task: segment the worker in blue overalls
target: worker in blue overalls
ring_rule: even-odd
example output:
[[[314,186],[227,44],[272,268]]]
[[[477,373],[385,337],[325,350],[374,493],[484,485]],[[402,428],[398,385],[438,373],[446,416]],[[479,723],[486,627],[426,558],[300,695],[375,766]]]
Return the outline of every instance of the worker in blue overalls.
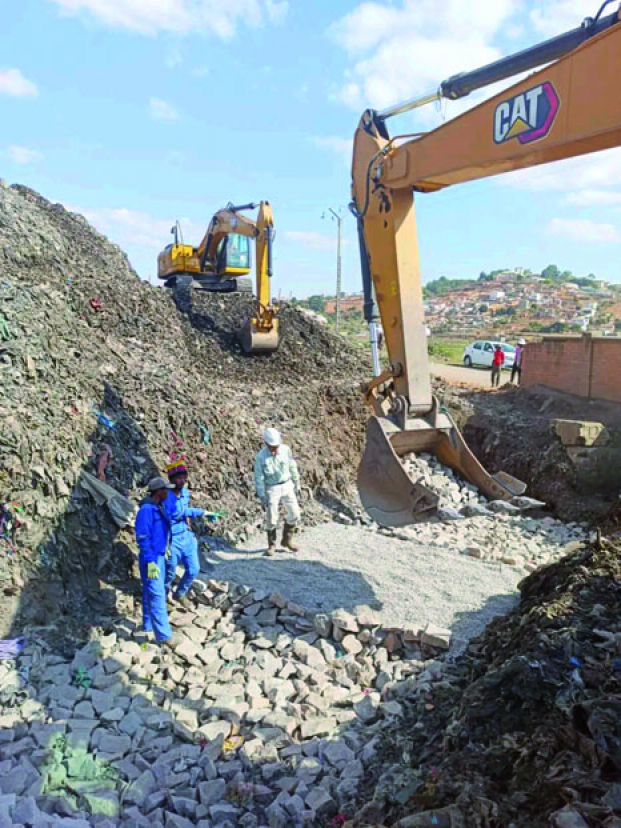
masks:
[[[174,646],[173,635],[168,618],[166,603],[165,578],[165,561],[170,544],[170,522],[164,511],[163,504],[168,499],[170,486],[162,477],[155,477],[148,483],[148,497],[141,503],[135,522],[135,531],[139,552],[139,565],[142,584],[143,628],[146,633],[154,633],[156,640],[166,646]]]
[[[190,507],[190,493],[187,487],[188,472],[185,460],[179,460],[168,465],[166,469],[170,483],[173,487],[164,503],[164,510],[170,521],[172,537],[169,556],[166,562],[165,588],[168,596],[177,568],[180,564],[185,570],[172,598],[185,606],[189,604],[187,594],[200,569],[197,538],[191,528],[190,519],[204,516],[204,509]]]

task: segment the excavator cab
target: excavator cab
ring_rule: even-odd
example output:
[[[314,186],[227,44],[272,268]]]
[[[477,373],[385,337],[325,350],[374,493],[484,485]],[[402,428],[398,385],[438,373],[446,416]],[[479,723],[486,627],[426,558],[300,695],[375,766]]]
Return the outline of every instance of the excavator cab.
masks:
[[[218,247],[216,259],[216,272],[222,278],[236,278],[246,276],[251,272],[251,261],[250,238],[236,234],[230,234],[222,239]]]

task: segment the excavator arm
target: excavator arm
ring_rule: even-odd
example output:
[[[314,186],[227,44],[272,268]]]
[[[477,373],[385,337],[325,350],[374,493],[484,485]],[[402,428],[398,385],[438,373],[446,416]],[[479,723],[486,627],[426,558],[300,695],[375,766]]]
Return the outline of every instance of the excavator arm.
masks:
[[[175,286],[181,280],[182,290],[188,290],[195,279],[199,284],[208,279],[206,290],[213,290],[230,281],[232,276],[246,275],[250,268],[247,255],[239,267],[231,259],[229,245],[233,236],[241,236],[254,240],[256,249],[256,276],[254,313],[238,332],[238,338],[245,352],[255,354],[275,352],[279,344],[279,328],[276,309],[271,301],[272,249],[274,235],[272,210],[268,201],[238,205],[230,204],[214,214],[197,249],[179,242],[181,234],[178,221],[173,231],[175,236],[175,243],[164,250],[158,258],[158,278],[169,279],[173,276]],[[241,211],[258,209],[256,222]]]
[[[221,250],[220,244],[234,234],[256,239],[259,234],[259,230],[255,221],[241,213],[242,210],[254,209],[258,206],[254,203],[236,206],[230,203],[226,207],[216,212],[210,222],[206,232],[197,249],[202,271],[207,264],[211,264],[217,274],[218,255]]]
[[[223,264],[226,260],[226,244],[233,233],[254,239],[256,246],[256,283],[255,292],[256,298],[254,315],[244,325],[238,335],[241,345],[247,353],[270,353],[276,350],[279,344],[279,332],[276,311],[271,301],[270,283],[272,274],[273,216],[269,202],[261,201],[259,205],[253,203],[237,206],[230,204],[224,209],[217,212],[213,217],[198,250],[202,270],[210,262],[216,276],[225,269]],[[256,209],[258,205],[259,210],[256,221],[243,214],[242,210]]]
[[[502,473],[490,476],[475,459],[447,412],[441,410],[434,399],[430,384],[413,192],[428,193],[459,183],[621,145],[621,97],[616,86],[621,75],[621,25],[618,12],[602,19],[601,14],[571,32],[471,73],[464,73],[441,84],[439,93],[378,113],[369,109],[363,114],[354,138],[352,169],[352,209],[358,224],[366,315],[373,336],[377,319],[376,298],[389,356],[389,367],[367,386],[365,395],[375,414],[368,423],[367,444],[357,476],[361,499],[371,515],[386,525],[406,525],[434,513],[438,497],[407,475],[401,458],[411,452],[428,451],[472,481],[487,497],[508,499],[524,491],[524,484]],[[428,134],[389,137],[386,118],[440,97],[459,97],[475,89],[554,59],[548,66]]]

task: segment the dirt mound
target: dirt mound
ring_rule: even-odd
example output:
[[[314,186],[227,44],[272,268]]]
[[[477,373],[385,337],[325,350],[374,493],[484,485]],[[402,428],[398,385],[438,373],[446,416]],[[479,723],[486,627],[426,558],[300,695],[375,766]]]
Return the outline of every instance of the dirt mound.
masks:
[[[261,519],[252,484],[252,464],[264,424],[280,426],[297,455],[306,491],[306,514],[311,518],[320,514],[310,496],[338,498],[348,489],[360,450],[365,413],[357,385],[367,372],[353,350],[308,317],[285,305],[281,313],[283,341],[277,354],[253,359],[242,354],[233,333],[250,309],[246,298],[199,295],[188,313],[179,312],[169,292],[140,281],[123,253],[80,217],[20,186],[0,186],[0,369],[3,373],[0,411],[5,427],[0,438],[0,490],[13,520],[1,546],[0,565],[9,590],[18,595],[26,573],[42,572],[55,603],[71,598],[77,581],[91,582],[110,572],[121,578],[132,564],[133,537],[115,523],[105,499],[98,504],[83,484],[82,472],[101,473],[112,488],[136,502],[143,496],[145,483],[174,455],[186,455],[191,464],[190,481],[196,503],[223,514],[217,532],[237,537]]]
[[[386,736],[383,754],[412,785],[405,798],[387,796],[381,785],[377,785],[374,805],[365,807],[367,814],[379,806],[386,824],[419,827],[435,825],[531,828],[550,825],[589,828],[618,825],[621,814],[621,657],[621,586],[621,546],[605,542],[579,551],[529,576],[521,585],[521,602],[518,610],[491,623],[479,639],[471,643],[454,676],[449,676],[431,700],[427,693],[419,704],[411,698],[408,724]],[[362,818],[351,825],[366,824]],[[565,808],[562,817],[553,815]]]
[[[467,442],[483,465],[492,473],[503,470],[527,482],[530,494],[546,503],[560,518],[570,521],[597,519],[606,512],[621,486],[621,474],[618,463],[611,463],[609,468],[600,470],[591,480],[579,475],[550,423],[554,419],[587,419],[605,423],[617,443],[621,437],[621,420],[618,407],[605,402],[587,401],[536,387],[525,389],[507,385],[496,392],[461,392],[448,388],[446,401],[460,424]]]

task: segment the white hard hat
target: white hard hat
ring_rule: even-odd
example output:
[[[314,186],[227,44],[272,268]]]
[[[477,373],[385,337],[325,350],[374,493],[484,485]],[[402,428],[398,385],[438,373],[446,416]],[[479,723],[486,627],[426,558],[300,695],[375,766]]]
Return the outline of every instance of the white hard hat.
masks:
[[[282,438],[280,432],[275,428],[267,428],[263,433],[263,438],[265,443],[270,446],[279,446],[282,442]]]
[[[526,343],[525,339],[521,338],[520,337],[517,344],[520,345],[525,345]]]

